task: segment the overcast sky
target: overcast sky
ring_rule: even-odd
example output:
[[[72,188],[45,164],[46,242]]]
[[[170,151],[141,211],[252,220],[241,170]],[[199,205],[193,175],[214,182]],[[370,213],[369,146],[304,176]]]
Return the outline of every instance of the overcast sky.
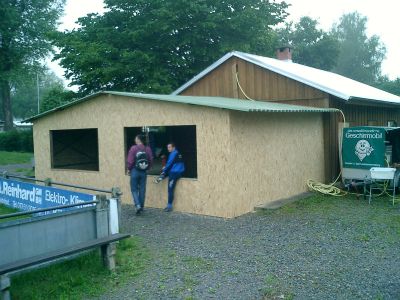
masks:
[[[286,0],[291,6],[289,10],[290,15],[288,19],[296,22],[302,16],[309,16],[318,20],[321,26],[325,30],[329,30],[333,23],[337,22],[344,13],[352,12],[357,10],[363,15],[368,17],[368,35],[379,35],[381,40],[385,45],[387,49],[387,57],[382,65],[383,74],[388,75],[392,80],[400,76],[400,38],[395,21],[399,16],[396,6],[397,0],[333,0],[329,1],[317,0]],[[61,19],[60,30],[72,29],[76,26],[75,21],[80,17],[92,12],[103,12],[103,0],[66,0],[65,16]],[[56,62],[49,62],[50,68],[53,69],[58,76],[62,77],[63,71]]]

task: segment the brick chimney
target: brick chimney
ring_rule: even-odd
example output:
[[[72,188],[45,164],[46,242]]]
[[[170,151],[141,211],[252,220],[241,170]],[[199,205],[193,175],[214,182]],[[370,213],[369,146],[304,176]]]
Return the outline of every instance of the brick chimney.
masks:
[[[276,49],[276,58],[279,60],[290,62],[292,62],[292,49],[294,49],[290,46],[283,46]]]

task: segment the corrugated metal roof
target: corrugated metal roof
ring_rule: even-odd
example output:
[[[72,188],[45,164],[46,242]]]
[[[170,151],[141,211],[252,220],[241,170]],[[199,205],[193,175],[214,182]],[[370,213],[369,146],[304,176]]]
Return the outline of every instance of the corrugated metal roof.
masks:
[[[337,74],[335,73],[322,70],[291,62],[282,61],[277,59],[271,58],[235,51],[227,54],[186,83],[171,94],[178,94],[193,84],[223,63],[232,57],[237,57],[259,66],[310,86],[345,100],[366,100],[381,101],[396,104],[400,104],[400,97],[395,95],[373,87]]]
[[[117,92],[111,91],[102,91],[104,92],[99,92],[51,110],[37,115],[23,121],[26,122],[30,122],[55,112],[63,110],[69,107],[80,103],[101,95],[114,95],[135,98],[158,101],[170,102],[184,104],[217,108],[224,109],[247,112],[337,112],[337,109],[325,108],[318,108],[302,106],[283,104],[271,102],[253,101],[219,97],[180,96],[176,95],[141,94],[139,93]]]

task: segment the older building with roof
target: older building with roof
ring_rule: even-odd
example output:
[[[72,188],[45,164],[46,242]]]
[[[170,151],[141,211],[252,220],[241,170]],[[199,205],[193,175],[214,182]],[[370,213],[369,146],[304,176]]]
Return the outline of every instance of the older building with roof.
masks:
[[[331,181],[339,174],[339,135],[343,126],[361,126],[366,125],[395,126],[400,123],[400,97],[334,73],[313,68],[291,62],[291,50],[288,46],[277,50],[277,59],[259,56],[235,51],[227,54],[176,90],[173,94],[178,95],[213,96],[255,100],[304,106],[341,109],[345,116],[346,125],[341,114],[325,114],[323,119],[325,159],[325,181]]]

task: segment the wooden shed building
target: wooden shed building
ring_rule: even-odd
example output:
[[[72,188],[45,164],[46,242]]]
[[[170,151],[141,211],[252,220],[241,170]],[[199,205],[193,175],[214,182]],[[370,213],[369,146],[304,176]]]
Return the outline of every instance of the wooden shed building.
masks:
[[[121,187],[124,203],[132,203],[128,176],[126,172],[126,156],[136,134],[142,132],[147,134],[150,145],[157,157],[148,179],[146,206],[161,208],[165,206],[167,198],[166,182],[156,185],[151,182],[161,169],[161,156],[168,141],[174,140],[184,157],[187,170],[177,187],[175,205],[177,211],[224,217],[233,217],[252,211],[257,205],[299,194],[307,190],[306,178],[323,180],[325,169],[324,163],[325,155],[323,140],[323,120],[337,113],[337,110],[230,98],[140,94],[111,92],[100,92],[33,117],[29,121],[33,122],[34,146],[37,177],[83,185],[95,186],[100,188]]]
[[[177,95],[214,96],[247,99],[314,107],[341,109],[346,118],[346,124],[341,124],[344,118],[339,114],[325,114],[323,123],[326,164],[325,180],[330,181],[337,177],[339,170],[339,147],[338,142],[339,128],[346,126],[362,126],[367,125],[390,126],[400,125],[400,97],[336,74],[295,63],[291,61],[291,50],[288,46],[277,50],[277,59],[259,56],[235,51],[227,54],[179,88],[172,94]]]

